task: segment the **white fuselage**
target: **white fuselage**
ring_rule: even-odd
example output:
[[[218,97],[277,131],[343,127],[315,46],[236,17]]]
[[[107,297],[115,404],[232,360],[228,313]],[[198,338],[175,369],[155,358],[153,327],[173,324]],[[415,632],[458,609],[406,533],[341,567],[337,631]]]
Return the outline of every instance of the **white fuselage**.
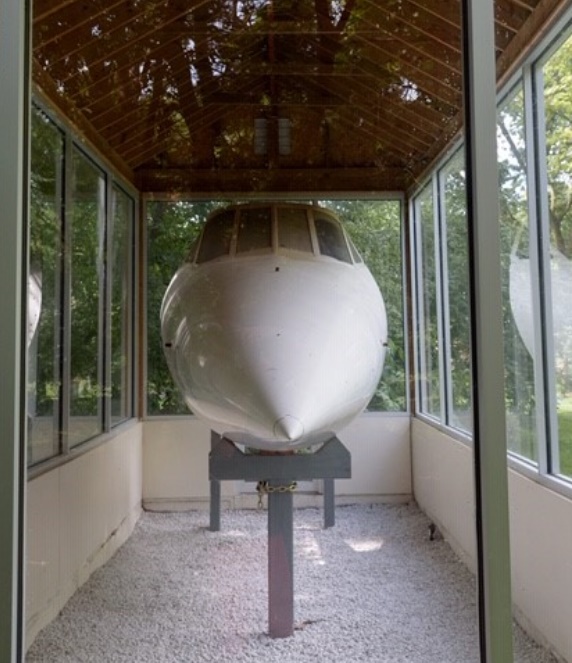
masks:
[[[202,264],[186,263],[175,275],[165,295],[162,310],[162,335],[169,367],[191,410],[219,434],[235,442],[258,448],[279,450],[312,445],[328,440],[366,407],[378,383],[382,371],[387,335],[386,315],[381,294],[370,272],[362,263],[348,264],[329,257],[292,251],[276,251],[271,253],[228,256]]]

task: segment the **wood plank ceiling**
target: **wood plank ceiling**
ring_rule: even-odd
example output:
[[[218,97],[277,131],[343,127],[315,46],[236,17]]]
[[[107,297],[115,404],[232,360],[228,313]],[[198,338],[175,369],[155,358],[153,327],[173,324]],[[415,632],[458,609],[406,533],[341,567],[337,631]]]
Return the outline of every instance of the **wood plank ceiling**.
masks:
[[[459,130],[462,96],[460,14],[460,0],[35,0],[33,22],[33,77],[37,92],[59,108],[106,157],[142,191],[159,193],[285,191],[372,191],[409,189]],[[499,76],[503,76],[561,3],[554,0],[495,0],[496,48]]]

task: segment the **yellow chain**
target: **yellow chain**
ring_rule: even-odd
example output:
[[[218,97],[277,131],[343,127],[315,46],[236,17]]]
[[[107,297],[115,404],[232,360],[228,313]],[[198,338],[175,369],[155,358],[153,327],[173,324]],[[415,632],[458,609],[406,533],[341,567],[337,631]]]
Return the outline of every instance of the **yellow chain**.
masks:
[[[296,481],[291,482],[290,484],[286,485],[273,486],[269,485],[268,481],[259,481],[257,485],[256,489],[258,493],[258,508],[261,509],[263,508],[263,494],[278,493],[295,492],[297,485]]]

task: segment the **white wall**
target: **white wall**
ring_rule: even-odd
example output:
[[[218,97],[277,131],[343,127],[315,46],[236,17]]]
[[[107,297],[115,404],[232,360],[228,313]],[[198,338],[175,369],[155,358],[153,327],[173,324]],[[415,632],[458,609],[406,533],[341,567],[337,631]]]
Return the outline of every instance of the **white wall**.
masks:
[[[142,423],[133,423],[104,443],[70,461],[29,481],[27,489],[26,594],[26,640],[28,647],[38,632],[58,614],[68,600],[98,566],[106,562],[130,535],[141,512],[142,484]]]
[[[512,586],[515,616],[536,639],[548,646],[565,661],[572,661],[572,501],[512,469],[509,472],[509,492]],[[473,455],[470,447],[448,436],[418,419],[414,419],[411,426],[414,495],[421,508],[438,524],[446,538],[473,570],[476,566],[474,504]]]
[[[435,523],[446,537],[451,546],[472,571],[476,572],[476,536],[474,514],[475,509],[474,482],[471,450],[467,445],[452,438],[417,419],[413,418],[411,424],[413,491],[415,499],[419,506]]]
[[[143,453],[143,499],[145,508],[157,510],[184,509],[207,505],[209,497],[208,456],[210,449],[210,432],[201,422],[191,416],[167,419],[151,419],[144,422]],[[339,436],[352,455],[352,479],[335,481],[337,501],[388,500],[407,501],[411,496],[411,465],[409,435],[410,415],[366,413],[350,424]],[[223,507],[253,506],[254,485],[241,482],[221,482]],[[313,503],[310,496],[297,495],[294,502],[300,505],[300,499],[305,498],[304,504]]]

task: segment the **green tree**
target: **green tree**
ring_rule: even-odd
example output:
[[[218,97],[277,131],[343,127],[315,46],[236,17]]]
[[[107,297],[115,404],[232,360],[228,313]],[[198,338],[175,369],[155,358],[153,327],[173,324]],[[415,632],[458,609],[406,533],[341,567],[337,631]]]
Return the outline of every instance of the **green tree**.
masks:
[[[174,203],[165,201],[155,201],[147,203],[147,308],[146,312],[147,324],[147,413],[151,415],[188,414],[189,412],[170,374],[163,352],[160,328],[160,310],[163,297],[171,279],[186,257],[191,246],[197,239],[204,220],[210,212],[225,203],[221,201],[203,201],[199,202],[179,201]]]
[[[388,322],[388,349],[383,374],[368,409],[380,411],[404,411],[406,407],[406,352],[404,322],[404,299],[403,274],[401,201],[396,200],[332,200],[321,203],[337,214],[379,286],[384,298]]]

